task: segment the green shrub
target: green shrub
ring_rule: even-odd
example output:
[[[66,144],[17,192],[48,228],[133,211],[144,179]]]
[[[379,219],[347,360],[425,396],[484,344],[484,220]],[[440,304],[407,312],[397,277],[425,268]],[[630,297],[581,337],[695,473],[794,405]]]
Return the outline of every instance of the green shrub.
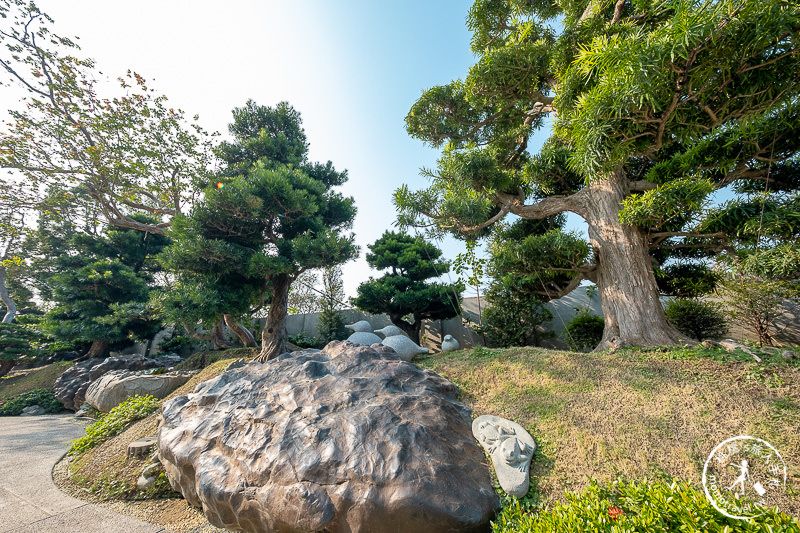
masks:
[[[306,334],[301,332],[295,335],[292,335],[288,337],[289,342],[301,348],[317,348],[321,347],[319,342],[317,338]]]
[[[586,312],[578,312],[573,318],[565,327],[565,339],[570,350],[578,352],[587,352],[592,350],[601,342],[604,328],[604,321],[602,317]]]
[[[52,389],[37,389],[29,392],[24,393],[0,402],[0,416],[15,416],[21,414],[24,408],[34,405],[38,405],[44,408],[47,413],[56,413],[61,411],[65,408],[55,397]]]
[[[678,531],[686,533],[737,533],[770,531],[774,533],[800,531],[800,522],[774,510],[769,510],[759,517],[747,521],[727,517],[718,512],[701,492],[694,489],[686,482],[674,482],[670,485],[662,483],[649,483],[645,481],[627,483],[618,481],[606,486],[599,486],[594,480],[582,494],[567,493],[567,503],[556,503],[551,510],[535,514],[526,512],[518,502],[514,501],[502,510],[493,523],[493,533],[578,533],[587,532],[632,533],[636,532],[667,533]]]
[[[89,449],[97,446],[120,433],[137,420],[144,418],[158,409],[160,405],[160,401],[152,396],[135,396],[125,401],[100,418],[99,420],[88,426],[84,435],[72,442],[69,453],[82,453]]]
[[[159,351],[166,353],[176,353],[180,354],[185,349],[197,343],[197,341],[187,335],[177,334],[171,338],[163,342],[159,346]]]
[[[670,322],[681,332],[696,340],[715,339],[723,338],[727,331],[727,319],[718,304],[703,302],[696,299],[681,299],[670,300],[665,307],[665,313]]]

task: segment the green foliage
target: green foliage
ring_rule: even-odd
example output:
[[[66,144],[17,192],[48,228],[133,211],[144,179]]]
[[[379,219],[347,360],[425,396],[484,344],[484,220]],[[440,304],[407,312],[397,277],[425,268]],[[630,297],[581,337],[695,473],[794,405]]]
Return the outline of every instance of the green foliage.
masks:
[[[0,359],[5,359],[18,361],[31,360],[48,352],[42,348],[47,339],[38,329],[38,317],[31,315],[17,315],[14,323],[0,323]]]
[[[604,322],[603,318],[597,315],[586,312],[579,312],[566,324],[564,336],[570,350],[578,352],[587,352],[593,350],[600,342],[603,336]]]
[[[721,277],[719,273],[713,270],[706,265],[701,263],[682,262],[670,264],[655,269],[656,280],[661,293],[665,295],[683,298],[696,298],[713,292]]]
[[[389,271],[379,279],[372,278],[358,286],[358,296],[351,301],[359,310],[375,314],[386,313],[394,324],[404,330],[415,342],[419,343],[419,332],[424,319],[434,320],[452,318],[460,313],[461,294],[465,288],[460,282],[449,284],[426,281],[449,273],[449,263],[440,259],[443,252],[420,237],[412,237],[406,234],[386,231],[376,242],[369,246],[371,252],[367,254],[367,260],[372,268]],[[412,321],[404,319],[409,314]]]
[[[94,423],[87,427],[85,434],[71,443],[68,453],[73,454],[79,454],[99,445],[123,431],[134,422],[146,417],[157,410],[160,406],[160,401],[152,396],[135,396],[124,401]]]
[[[14,189],[18,196],[26,197],[30,204],[36,203],[36,192],[50,184],[76,183],[91,193],[91,199],[119,224],[161,231],[161,220],[142,223],[130,216],[130,210],[170,216],[192,201],[200,183],[206,182],[212,160],[208,135],[196,123],[198,117],[187,121],[184,111],[169,106],[166,98],[151,88],[143,77],[132,71],[119,78],[119,89],[102,97],[96,80],[102,78],[92,59],[80,57],[80,49],[75,41],[54,33],[52,19],[38,9],[35,3],[4,0],[0,5],[3,26],[0,35],[0,59],[13,83],[27,93],[19,108],[10,110],[12,120],[0,138],[0,167],[18,169],[26,180]]]
[[[781,280],[773,280],[734,274],[722,281],[720,295],[736,321],[755,331],[759,338],[760,345],[773,346],[777,329],[776,321],[784,312],[784,302],[788,301],[797,304],[800,297],[800,287],[797,282],[793,282]]]
[[[163,342],[159,345],[159,351],[166,353],[180,353],[185,349],[195,344],[196,340],[186,335],[180,334],[175,334],[170,339]]]
[[[306,334],[301,332],[297,334],[289,336],[289,342],[301,348],[321,348],[320,343],[317,338]]]
[[[351,332],[345,326],[344,318],[340,311],[345,296],[344,292],[341,267],[336,265],[322,270],[322,293],[319,298],[320,310],[318,328],[318,342],[323,346],[332,341],[346,339]]]
[[[670,321],[678,330],[692,338],[702,341],[708,339],[716,340],[723,337],[728,329],[728,322],[721,305],[692,298],[677,298],[669,301],[665,307],[665,314]]]
[[[4,400],[0,400],[0,416],[15,416],[21,414],[24,409],[29,406],[38,405],[44,408],[47,413],[56,413],[61,412],[64,408],[60,401],[55,398],[53,389],[48,389],[38,389]]]
[[[567,493],[565,503],[558,502],[549,510],[535,514],[526,512],[516,501],[506,507],[492,524],[494,533],[543,533],[547,532],[580,533],[590,531],[614,533],[669,533],[675,531],[698,533],[712,532],[716,533],[797,532],[800,525],[797,520],[773,509],[765,510],[764,514],[751,520],[742,520],[726,517],[717,511],[703,493],[693,488],[687,482],[675,481],[669,485],[660,482],[636,481],[628,483],[620,481],[602,485],[593,480],[590,485],[582,494]]]
[[[494,280],[486,297],[492,305],[483,312],[483,326],[479,329],[486,334],[491,345],[502,347],[537,345],[548,335],[540,328],[542,323],[553,318],[552,312],[546,308],[538,297],[527,292],[515,283],[525,283],[517,277],[507,276],[498,280]]]

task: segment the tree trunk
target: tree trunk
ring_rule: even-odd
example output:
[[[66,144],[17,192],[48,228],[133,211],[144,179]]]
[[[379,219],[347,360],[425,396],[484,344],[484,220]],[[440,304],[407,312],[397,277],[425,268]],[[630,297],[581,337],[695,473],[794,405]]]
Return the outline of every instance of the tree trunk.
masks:
[[[212,340],[211,340],[214,350],[223,350],[233,348],[234,346],[231,342],[227,341],[224,336],[223,321],[219,321],[214,324],[211,332]]]
[[[17,309],[8,292],[6,285],[6,268],[0,265],[0,299],[6,307],[6,312],[2,320],[2,323],[11,323],[14,319]]]
[[[401,316],[390,313],[388,316],[393,324],[405,332],[409,337],[412,340],[419,345],[420,333],[422,325],[422,321],[418,320],[413,324],[403,320]]]
[[[223,317],[225,323],[228,327],[239,339],[245,347],[251,347],[256,348],[259,347],[252,333],[246,328],[237,322],[228,314],[224,314]]]
[[[16,364],[16,360],[10,359],[0,359],[0,377],[5,376]]]
[[[88,351],[81,359],[86,359],[106,357],[108,356],[109,341],[105,340],[95,340],[91,345]]]
[[[272,292],[269,310],[262,334],[262,344],[261,351],[254,361],[263,362],[271,360],[286,352],[288,337],[285,324],[288,306],[288,295],[291,281],[288,275],[283,274],[270,277]]]
[[[638,227],[621,225],[619,214],[625,193],[623,185],[625,177],[622,171],[615,171],[609,178],[593,185],[593,192],[588,202],[586,219],[589,226],[589,239],[596,256],[596,280],[605,321],[605,327],[602,340],[595,350],[599,351],[624,345],[641,346],[674,345],[681,341],[687,344],[695,344],[690,339],[676,330],[667,320],[660,302],[659,294],[648,250],[646,234]]]

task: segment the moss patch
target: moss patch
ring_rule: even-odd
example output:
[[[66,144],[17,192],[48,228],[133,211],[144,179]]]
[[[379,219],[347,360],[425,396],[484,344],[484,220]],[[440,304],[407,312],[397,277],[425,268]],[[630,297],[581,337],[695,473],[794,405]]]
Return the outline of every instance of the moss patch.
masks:
[[[0,400],[6,399],[38,389],[52,389],[55,382],[62,373],[75,363],[70,362],[59,362],[37,368],[24,370],[0,378]]]
[[[251,348],[234,348],[227,350],[203,351],[194,353],[176,366],[176,369],[185,370],[195,370],[202,369],[218,361],[230,359],[234,359],[243,358],[247,360],[251,360],[257,355],[258,351]]]

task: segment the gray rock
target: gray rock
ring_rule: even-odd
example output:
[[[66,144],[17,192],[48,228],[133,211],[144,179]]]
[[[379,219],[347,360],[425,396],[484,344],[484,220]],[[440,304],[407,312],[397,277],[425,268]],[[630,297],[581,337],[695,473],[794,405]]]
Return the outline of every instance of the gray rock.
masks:
[[[787,350],[782,353],[782,357],[789,360],[797,357],[796,353],[790,350]]]
[[[381,338],[377,335],[370,332],[366,332],[356,331],[348,337],[347,341],[356,344],[368,346],[381,342]]]
[[[396,351],[403,361],[411,361],[417,354],[429,353],[429,350],[418,345],[408,337],[400,335],[386,337],[380,343],[391,348]]]
[[[317,354],[287,353],[270,362],[238,368],[198,385],[194,393],[165,401],[159,433],[159,455],[173,488],[181,492],[190,504],[201,507],[212,525],[251,532],[440,532],[486,531],[498,504],[484,456],[471,435],[469,409],[456,400],[457,389],[452,383],[430,371],[400,360],[396,353],[382,345],[367,347],[334,341]]]
[[[137,479],[137,488],[140,490],[146,490],[153,486],[161,472],[161,463],[154,463],[148,465],[143,471]]]
[[[229,371],[234,369],[243,367],[246,363],[244,358],[240,358],[233,361],[226,367],[225,372]]]
[[[75,412],[75,417],[85,417],[89,416],[93,412],[97,412],[92,406],[85,402],[84,402],[82,406]]]
[[[54,395],[67,409],[77,411],[84,402],[86,391],[91,383],[107,372],[120,369],[136,371],[141,370],[158,368],[166,365],[158,359],[149,359],[137,354],[125,356],[110,357],[105,359],[95,358],[77,363],[65,371],[56,381],[54,385]]]
[[[448,334],[444,338],[442,342],[441,347],[442,352],[449,352],[457,350],[460,348],[460,344],[455,338]]]
[[[90,384],[86,392],[86,402],[101,412],[106,413],[127,399],[136,396],[145,396],[150,395],[158,399],[162,399],[189,380],[197,371],[177,371],[158,374],[152,374],[144,372],[134,372],[126,370],[113,370],[104,374]]]
[[[472,430],[475,437],[490,455],[497,477],[502,489],[512,496],[523,497],[529,491],[529,466],[536,447],[535,441],[523,427],[515,422],[492,415],[483,415],[476,418],[472,424]]]
[[[33,405],[24,408],[19,416],[38,416],[46,414],[46,410],[42,407],[38,405]]]

